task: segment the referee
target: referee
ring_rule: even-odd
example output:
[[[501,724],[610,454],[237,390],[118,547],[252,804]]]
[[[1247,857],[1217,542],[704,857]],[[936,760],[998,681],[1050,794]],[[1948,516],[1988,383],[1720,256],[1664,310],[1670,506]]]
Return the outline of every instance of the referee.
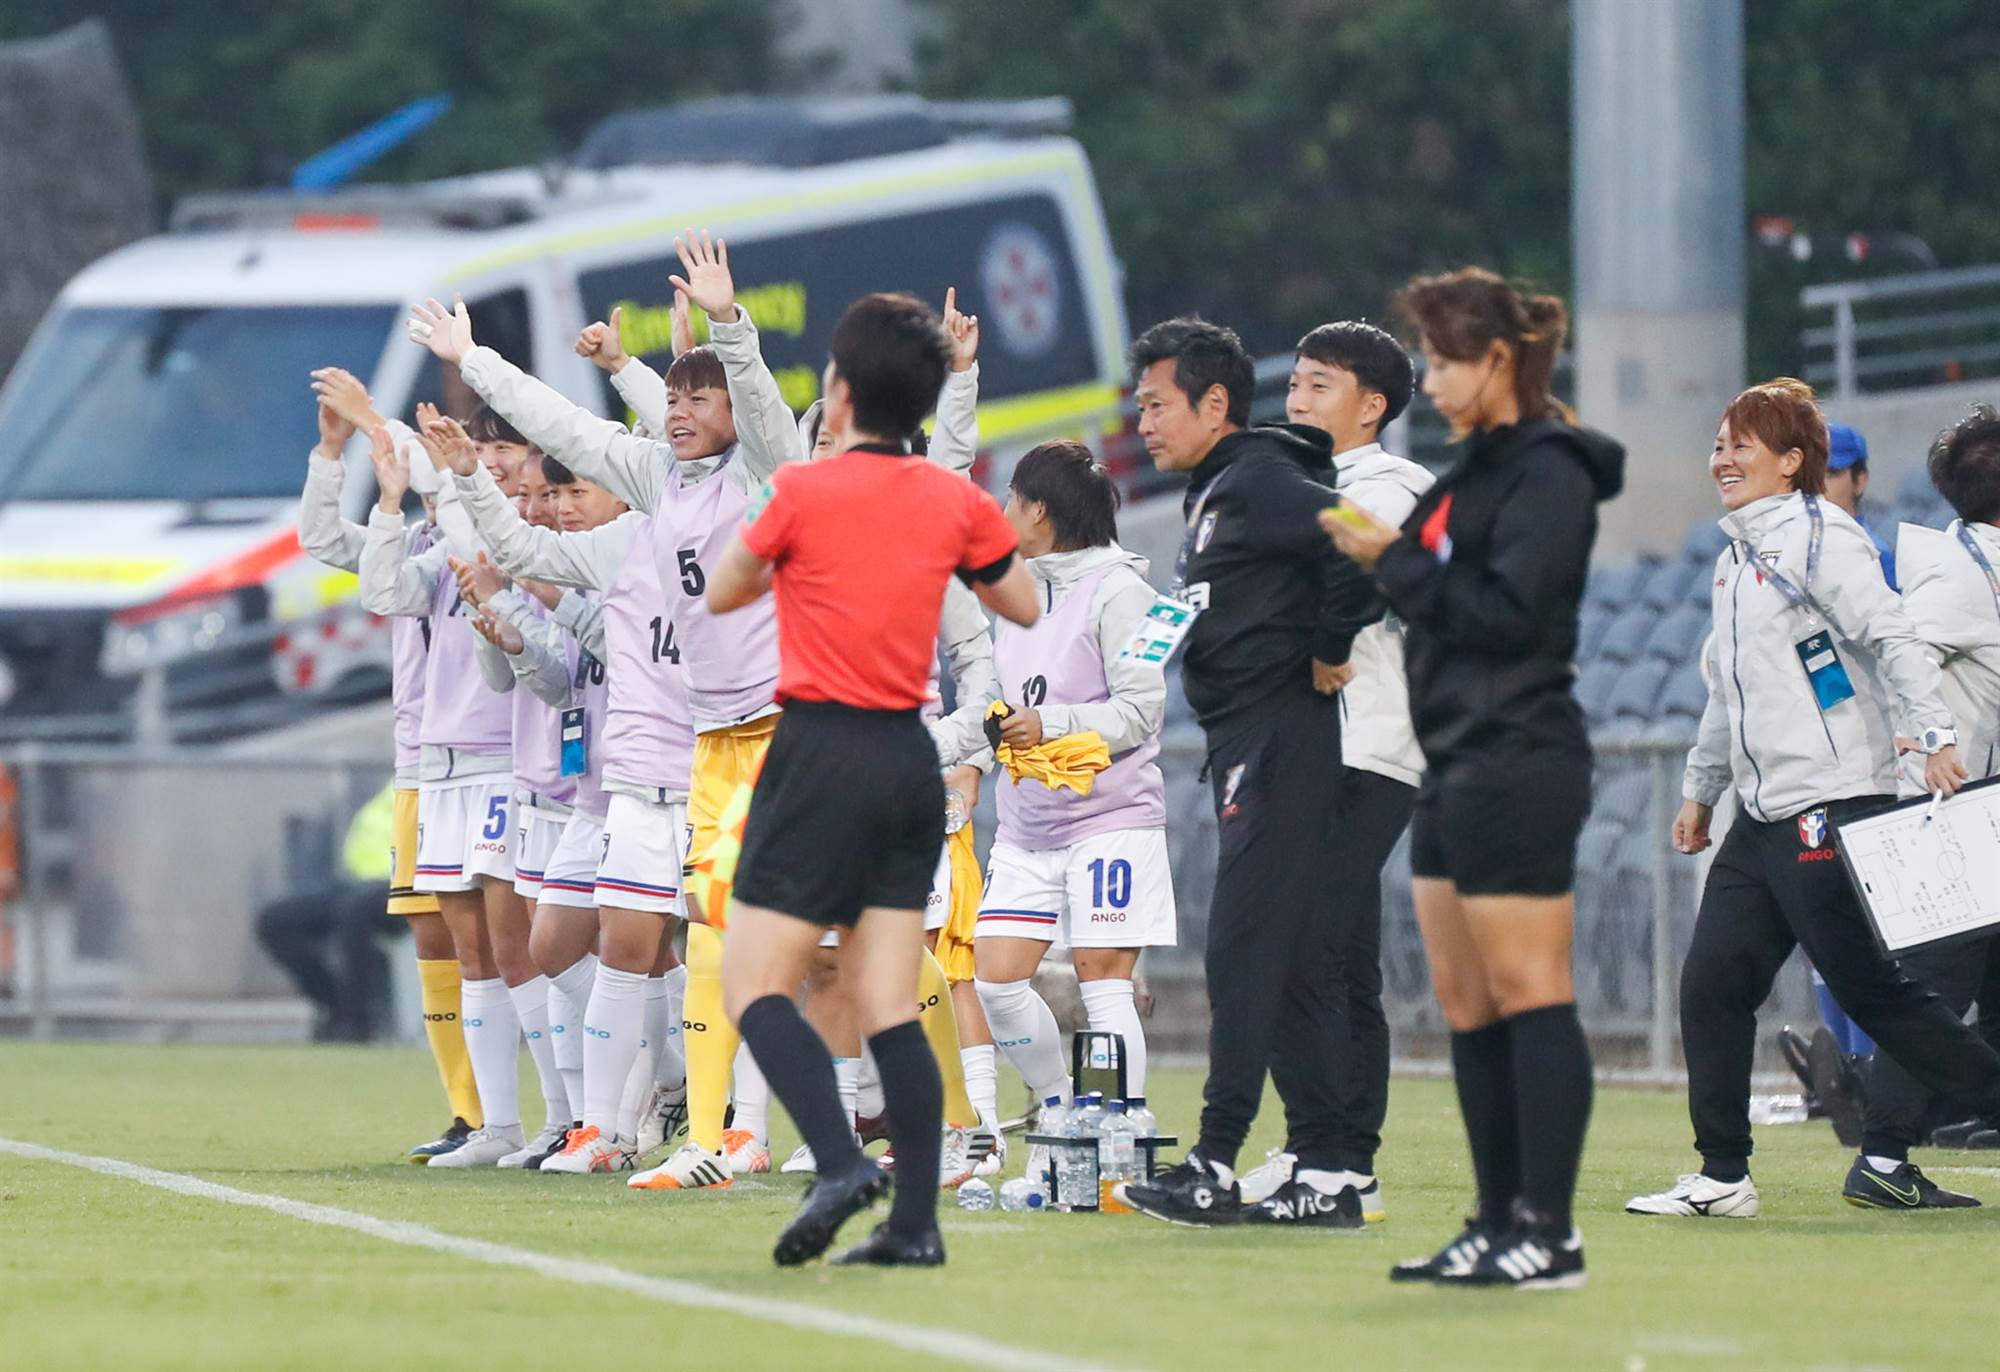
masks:
[[[1334,497],[1330,439],[1312,426],[1247,427],[1254,382],[1252,363],[1235,332],[1194,317],[1156,324],[1134,343],[1131,355],[1141,436],[1159,469],[1189,475],[1186,533],[1179,579],[1187,600],[1203,609],[1187,639],[1183,669],[1185,691],[1208,736],[1207,764],[1219,821],[1219,857],[1207,937],[1206,973],[1211,1013],[1210,1067],[1198,1142],[1183,1162],[1151,1182],[1128,1184],[1123,1197],[1144,1214],[1185,1224],[1248,1223],[1349,1228],[1363,1224],[1359,1194],[1342,1174],[1342,1089],[1349,1044],[1337,950],[1323,923],[1334,908],[1321,891],[1343,773],[1337,688],[1353,675],[1348,656],[1357,633],[1382,613],[1370,581],[1328,543],[1315,520]],[[1257,1205],[1243,1206],[1233,1168],[1260,1103],[1268,1070],[1285,1105],[1295,1163],[1292,1177]]]

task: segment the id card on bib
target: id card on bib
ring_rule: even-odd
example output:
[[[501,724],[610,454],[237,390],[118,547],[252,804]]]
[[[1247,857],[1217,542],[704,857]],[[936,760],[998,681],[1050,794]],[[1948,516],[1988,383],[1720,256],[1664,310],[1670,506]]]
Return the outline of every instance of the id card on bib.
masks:
[[[588,748],[585,707],[577,706],[562,711],[560,717],[560,775],[565,778],[584,776],[588,770]]]
[[[1142,620],[1132,639],[1120,652],[1120,660],[1137,659],[1143,662],[1164,665],[1187,635],[1201,611],[1195,604],[1160,593]]]
[[[1845,666],[1839,656],[1829,630],[1822,628],[1797,643],[1795,647],[1813,688],[1818,706],[1823,712],[1854,697],[1855,690]]]

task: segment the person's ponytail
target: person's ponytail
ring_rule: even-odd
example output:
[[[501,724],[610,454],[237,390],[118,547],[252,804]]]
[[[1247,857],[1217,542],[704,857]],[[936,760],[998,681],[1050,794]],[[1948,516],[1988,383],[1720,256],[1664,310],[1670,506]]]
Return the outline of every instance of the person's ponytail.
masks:
[[[1516,394],[1523,420],[1554,414],[1567,422],[1574,421],[1572,412],[1552,394],[1554,367],[1567,333],[1568,319],[1566,307],[1558,296],[1534,293],[1520,298],[1523,328],[1516,342]]]

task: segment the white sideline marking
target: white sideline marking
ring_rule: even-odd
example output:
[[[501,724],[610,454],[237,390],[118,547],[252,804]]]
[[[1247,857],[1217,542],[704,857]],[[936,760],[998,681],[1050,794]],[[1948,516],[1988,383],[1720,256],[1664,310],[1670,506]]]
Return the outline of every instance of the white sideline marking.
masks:
[[[2000,1177],[2000,1168],[1992,1167],[1966,1166],[1934,1166],[1925,1170],[1947,1173],[1982,1176],[1987,1177]]]
[[[245,1191],[120,1160],[64,1151],[0,1137],[0,1153],[75,1167],[191,1197],[264,1210],[286,1217],[497,1266],[523,1269],[542,1277],[599,1289],[607,1287],[668,1305],[722,1312],[769,1324],[871,1341],[919,1354],[949,1359],[974,1366],[1023,1372],[1114,1372],[1109,1365],[1003,1344],[975,1335],[906,1324],[779,1299],[735,1293],[684,1280],[643,1275],[602,1263],[559,1257],[497,1243],[451,1235],[427,1227],[279,1196]]]

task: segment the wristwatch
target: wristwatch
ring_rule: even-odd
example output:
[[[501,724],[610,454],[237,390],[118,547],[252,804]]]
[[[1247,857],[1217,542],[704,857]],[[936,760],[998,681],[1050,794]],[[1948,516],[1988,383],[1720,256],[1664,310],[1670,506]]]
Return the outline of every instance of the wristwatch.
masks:
[[[1919,750],[1926,755],[1934,755],[1944,747],[1956,745],[1958,738],[1954,729],[1932,727],[1924,730],[1919,739]]]

